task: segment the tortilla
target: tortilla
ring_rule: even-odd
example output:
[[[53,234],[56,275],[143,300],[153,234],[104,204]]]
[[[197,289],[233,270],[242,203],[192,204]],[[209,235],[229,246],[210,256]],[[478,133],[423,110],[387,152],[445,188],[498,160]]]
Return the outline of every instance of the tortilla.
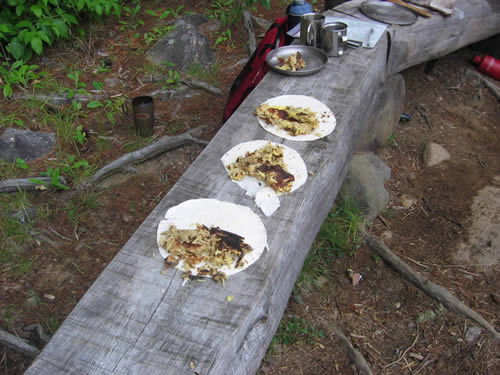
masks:
[[[269,123],[264,119],[257,117],[259,124],[268,132],[275,135],[289,140],[298,141],[307,141],[319,139],[332,133],[336,125],[336,120],[332,111],[323,103],[309,96],[297,95],[284,95],[269,99],[261,104],[267,104],[270,106],[286,106],[302,108],[307,108],[314,113],[320,125],[310,134],[291,135],[285,130]]]
[[[161,256],[166,259],[169,254],[168,249],[163,249],[160,245],[161,234],[169,230],[171,225],[175,225],[176,229],[196,229],[198,225],[203,225],[209,228],[218,228],[242,237],[244,242],[252,248],[252,251],[244,256],[245,263],[240,267],[236,268],[234,263],[231,267],[225,265],[219,268],[219,271],[223,272],[228,276],[239,272],[247,268],[257,260],[267,246],[267,236],[265,228],[259,217],[250,208],[232,203],[211,199],[192,199],[184,202],[169,209],[165,215],[165,219],[160,221],[157,231],[157,242]],[[181,260],[176,266],[176,268],[183,271],[184,260]],[[199,273],[193,268],[190,273],[195,276]],[[199,266],[203,266],[202,262]]]
[[[256,140],[239,144],[231,149],[222,156],[221,160],[228,173],[227,165],[234,163],[240,157],[244,157],[248,153],[253,152],[265,146],[269,143],[275,146],[279,146],[283,151],[283,158],[287,171],[295,177],[290,192],[292,192],[296,190],[306,182],[307,178],[307,169],[305,164],[299,153],[290,147],[265,140]],[[264,182],[254,177],[246,176],[241,181],[235,180],[231,180],[247,191],[248,196],[255,196],[260,190],[266,186]],[[278,193],[280,196],[282,193]]]

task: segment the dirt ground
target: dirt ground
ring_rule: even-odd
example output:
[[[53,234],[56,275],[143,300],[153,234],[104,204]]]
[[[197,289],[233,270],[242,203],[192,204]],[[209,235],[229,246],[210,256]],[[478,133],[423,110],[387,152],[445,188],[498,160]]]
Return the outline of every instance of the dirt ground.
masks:
[[[499,330],[500,295],[498,290],[500,171],[500,105],[491,93],[465,72],[476,69],[470,63],[473,53],[470,49],[463,49],[438,61],[431,73],[424,74],[424,64],[403,72],[407,86],[405,110],[413,119],[399,125],[392,138],[377,152],[392,170],[392,178],[387,184],[391,199],[389,206],[368,228],[371,232],[385,239],[388,246],[425,277],[447,288],[461,300],[481,314]],[[356,374],[355,369],[331,333],[332,326],[341,329],[368,361],[375,374],[500,374],[499,347],[484,330],[471,340],[472,322],[440,308],[439,304],[405,281],[363,245],[353,256],[340,258],[331,265],[327,279],[320,288],[300,289],[299,298],[291,298],[284,319],[300,318],[326,333],[312,342],[300,341],[287,345],[275,345],[263,362],[258,374]],[[40,324],[51,334],[64,319],[88,288],[154,207],[202,150],[202,145],[189,145],[168,153],[159,173],[139,175],[99,192],[94,204],[81,211],[77,225],[68,215],[86,192],[37,192],[29,197],[42,214],[36,221],[37,239],[18,249],[33,260],[32,272],[21,275],[0,268],[0,327],[27,339],[40,348],[44,345],[22,329],[27,325]],[[155,128],[155,135],[176,134],[201,125],[209,125],[203,137],[208,140],[219,128],[230,85],[240,69],[235,63],[245,57],[245,31],[237,24],[233,33],[234,48],[225,43],[216,50],[218,70],[210,82],[224,91],[225,97],[196,96],[181,105],[177,101],[161,102],[155,107],[160,125]],[[73,64],[82,68],[82,79],[90,85],[92,81],[91,67],[99,64],[99,51],[106,50],[114,61],[109,77],[129,72],[122,93],[130,97],[151,92],[159,84],[146,82],[144,73],[137,70],[144,57],[127,43],[118,23],[99,25],[91,42],[65,45],[48,56],[55,65],[50,72],[60,81],[66,80],[64,67]],[[99,124],[91,116],[81,120],[89,132],[89,141],[79,152],[99,164],[116,158],[127,150],[125,146],[137,141],[126,118],[122,117],[106,135],[117,140],[109,149],[98,152]],[[13,351],[0,347],[0,374],[20,374],[30,363]],[[422,157],[425,144],[432,141],[440,144],[451,154],[451,159],[431,168],[423,168]],[[3,112],[18,112],[18,101],[0,99]],[[187,1],[185,9],[203,12],[205,2]],[[346,272],[349,268],[364,276],[354,287]],[[44,170],[47,159],[30,162],[31,171]],[[433,319],[417,323],[418,315],[431,310],[436,312]],[[401,198],[405,194],[414,199],[414,204],[405,209]],[[284,7],[264,15],[269,19],[284,14]],[[34,121],[28,124],[33,130],[45,128]]]

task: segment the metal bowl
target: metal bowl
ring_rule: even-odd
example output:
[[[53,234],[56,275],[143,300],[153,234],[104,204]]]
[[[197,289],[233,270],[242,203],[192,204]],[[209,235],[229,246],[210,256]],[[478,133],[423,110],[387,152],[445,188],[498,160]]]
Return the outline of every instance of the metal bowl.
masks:
[[[308,46],[300,45],[294,45],[290,46],[286,46],[278,48],[268,53],[266,61],[272,70],[284,75],[297,76],[303,76],[313,74],[321,70],[328,62],[328,56],[320,49]],[[278,68],[280,67],[279,58],[287,58],[299,51],[306,64],[305,68],[297,71],[289,71]]]

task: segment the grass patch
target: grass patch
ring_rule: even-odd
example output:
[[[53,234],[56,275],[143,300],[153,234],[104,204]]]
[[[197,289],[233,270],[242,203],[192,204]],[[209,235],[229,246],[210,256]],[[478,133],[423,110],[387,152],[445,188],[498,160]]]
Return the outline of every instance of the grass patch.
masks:
[[[208,68],[204,67],[199,64],[192,64],[188,69],[186,73],[189,76],[216,86],[220,83],[218,78],[219,70],[219,64],[214,64]]]
[[[35,258],[26,256],[22,254],[22,247],[32,242],[32,236],[30,232],[33,228],[33,224],[30,218],[28,210],[31,206],[30,198],[26,191],[1,197],[0,198],[0,273],[7,273],[17,275],[24,275],[30,273],[35,262]],[[10,216],[13,213],[19,212],[23,213],[23,223],[19,218]]]
[[[339,202],[328,215],[323,224],[304,263],[302,270],[296,282],[295,289],[296,293],[305,284],[315,285],[320,276],[324,276],[328,277],[328,266],[336,259],[347,255],[352,256],[355,252],[362,244],[361,230],[364,225],[364,218],[351,200],[347,199]]]
[[[321,329],[317,329],[314,325],[308,325],[306,321],[303,318],[295,317],[282,319],[276,333],[271,342],[270,347],[272,351],[277,344],[286,345],[290,345],[300,341],[308,344],[313,344],[320,338],[325,337],[324,333]]]
[[[76,224],[85,218],[89,214],[94,211],[100,208],[103,204],[100,198],[100,194],[95,192],[90,191],[81,193],[71,200],[71,202],[64,208],[67,212],[68,217],[72,222]]]

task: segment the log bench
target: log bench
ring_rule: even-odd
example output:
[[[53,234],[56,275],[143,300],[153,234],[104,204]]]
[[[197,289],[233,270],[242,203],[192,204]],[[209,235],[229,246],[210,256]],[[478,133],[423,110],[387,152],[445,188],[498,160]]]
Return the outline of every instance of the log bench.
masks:
[[[390,27],[374,49],[349,50],[342,58],[330,58],[327,66],[320,73],[303,77],[289,77],[270,72],[224,125],[201,154],[136,231],[79,302],[25,374],[71,374],[255,374],[278,325],[303,262],[322,223],[331,208],[342,183],[357,142],[364,127],[369,126],[383,94],[387,78],[411,66],[440,56],[500,32],[500,0],[457,0],[457,14],[446,19],[436,13],[429,19],[421,18],[412,26]],[[244,271],[230,277],[225,286],[211,281],[182,283],[181,272],[173,269],[160,273],[163,263],[156,245],[156,228],[168,208],[193,198],[213,198],[248,206],[260,215],[267,230],[269,248],[256,263]],[[310,172],[307,183],[298,190],[281,198],[281,207],[272,217],[265,217],[240,187],[230,181],[219,158],[237,143],[256,139],[267,139],[290,146],[300,153]],[[331,107],[337,119],[337,127],[329,137],[310,142],[294,142],[278,138],[264,131],[257,123],[253,113],[256,107],[266,99],[283,94],[311,95]],[[365,18],[356,8],[360,2],[356,0],[338,7],[344,11]]]

